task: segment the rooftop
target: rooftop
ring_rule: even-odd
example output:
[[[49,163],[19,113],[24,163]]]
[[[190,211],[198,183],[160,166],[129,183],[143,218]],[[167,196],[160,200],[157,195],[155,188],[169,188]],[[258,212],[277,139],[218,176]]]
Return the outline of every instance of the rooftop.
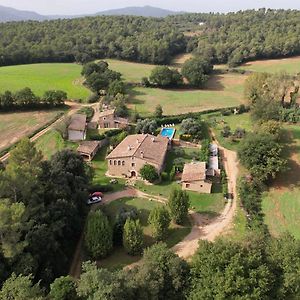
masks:
[[[184,165],[181,182],[201,181],[206,179],[206,163],[204,162],[192,162]]]
[[[211,156],[209,159],[209,169],[218,170],[219,168],[219,164],[218,157],[216,156]]]
[[[150,163],[154,163],[158,165],[162,165],[164,163],[165,155],[167,151],[168,147],[168,138],[160,136],[156,137],[152,135],[146,134],[136,134],[134,135],[130,135],[125,138],[107,157],[107,159],[111,159],[125,157],[132,157],[132,156],[140,158]]]
[[[81,153],[90,155],[96,150],[100,143],[99,141],[82,141],[77,149],[78,152]]]
[[[81,131],[85,131],[86,127],[86,115],[80,114],[74,114],[73,116],[72,114],[70,125],[69,123],[68,129],[71,130]]]

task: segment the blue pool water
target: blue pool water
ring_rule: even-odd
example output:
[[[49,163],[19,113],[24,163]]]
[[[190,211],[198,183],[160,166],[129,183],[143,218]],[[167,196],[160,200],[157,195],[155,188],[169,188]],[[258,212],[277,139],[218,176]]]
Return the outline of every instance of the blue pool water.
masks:
[[[175,132],[175,128],[163,128],[161,131],[161,136],[166,137],[168,137],[170,140],[173,139]]]

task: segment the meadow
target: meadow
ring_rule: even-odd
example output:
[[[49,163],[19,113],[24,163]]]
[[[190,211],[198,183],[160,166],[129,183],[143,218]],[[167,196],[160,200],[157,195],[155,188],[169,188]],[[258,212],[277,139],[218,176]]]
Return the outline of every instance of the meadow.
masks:
[[[259,72],[276,73],[282,71],[284,71],[291,74],[298,74],[300,71],[300,56],[295,57],[281,59],[263,60],[262,60],[250,62],[244,64],[239,67],[239,69],[242,69],[255,72]]]
[[[265,217],[265,221],[271,233],[275,236],[277,236],[283,233],[288,232],[298,239],[300,239],[300,181],[299,177],[300,171],[300,128],[296,125],[291,126],[286,126],[285,129],[288,135],[290,135],[292,140],[290,150],[289,169],[285,172],[279,175],[272,186],[269,191],[264,193],[263,198],[262,206]]]
[[[35,64],[12,66],[4,67],[0,67],[0,93],[6,90],[16,91],[29,86],[37,96],[42,96],[46,90],[62,90],[68,93],[68,99],[85,99],[90,95],[90,91],[82,85],[83,79],[80,73],[83,66],[71,63],[45,63],[43,64]]]
[[[54,109],[56,110],[36,111],[19,112],[11,113],[0,113],[0,151],[7,147],[15,143],[23,137],[31,134],[35,131],[42,127],[56,117],[62,110]]]

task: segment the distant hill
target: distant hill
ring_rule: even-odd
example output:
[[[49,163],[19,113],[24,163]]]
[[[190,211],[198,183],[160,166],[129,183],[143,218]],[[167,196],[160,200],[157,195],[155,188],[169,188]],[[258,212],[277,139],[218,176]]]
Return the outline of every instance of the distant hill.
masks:
[[[48,19],[47,17],[31,11],[26,11],[18,10],[13,8],[2,6],[0,6],[0,22],[16,21],[31,20],[36,20],[40,21]]]
[[[117,9],[102,11],[94,14],[78,15],[48,15],[50,16],[41,15],[35,12],[31,11],[25,11],[3,6],[0,6],[0,22],[18,21],[33,20],[41,21],[45,20],[62,18],[66,18],[66,19],[82,17],[86,16],[115,15],[130,15],[134,16],[155,17],[165,17],[169,15],[173,15],[183,13],[181,12],[177,12],[150,6],[138,7],[128,7]]]
[[[96,15],[131,15],[135,16],[154,17],[165,17],[169,15],[173,15],[182,13],[184,12],[177,12],[159,8],[150,6],[144,6],[142,7],[124,7],[126,8],[108,10],[96,13]]]

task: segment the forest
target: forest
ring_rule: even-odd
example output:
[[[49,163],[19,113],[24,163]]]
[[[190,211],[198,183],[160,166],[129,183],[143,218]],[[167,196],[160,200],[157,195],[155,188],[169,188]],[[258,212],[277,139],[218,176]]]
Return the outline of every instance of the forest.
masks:
[[[35,21],[0,23],[0,66],[46,62],[77,62],[84,63],[95,59],[108,58],[114,58],[132,61],[159,64],[168,64],[174,55],[185,52],[193,52],[210,59],[214,63],[228,63],[233,67],[250,60],[291,56],[300,54],[300,25],[298,21],[300,17],[300,12],[291,10],[272,10],[260,9],[224,14],[187,14],[172,16],[165,18],[151,18],[120,16],[113,17],[109,16],[90,17],[67,20],[63,19],[40,22]],[[195,35],[183,35],[187,32],[199,32]]]

